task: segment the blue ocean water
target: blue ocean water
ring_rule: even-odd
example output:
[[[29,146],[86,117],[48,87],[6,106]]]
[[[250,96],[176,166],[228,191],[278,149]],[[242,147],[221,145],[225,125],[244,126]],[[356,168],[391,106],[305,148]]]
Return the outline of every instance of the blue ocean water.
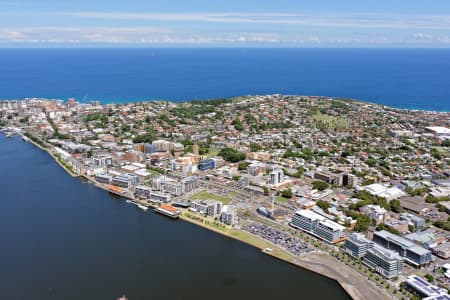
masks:
[[[353,98],[403,108],[450,111],[450,49],[0,49],[0,99],[31,97],[53,97],[65,99],[71,97],[86,101],[99,100],[104,103],[164,99],[176,101],[238,96],[252,94],[269,94],[273,93],[332,96]]]

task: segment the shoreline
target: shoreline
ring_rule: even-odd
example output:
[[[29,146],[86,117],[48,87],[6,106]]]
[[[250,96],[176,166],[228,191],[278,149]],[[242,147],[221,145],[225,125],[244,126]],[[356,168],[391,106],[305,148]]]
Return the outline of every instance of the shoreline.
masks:
[[[266,247],[262,247],[230,233],[229,230],[234,230],[239,233],[251,234],[236,228],[228,228],[227,232],[222,231],[189,218],[185,216],[181,213],[179,219],[205,229],[219,234],[225,237],[239,241],[260,250],[263,253],[284,262],[335,281],[343,290],[348,296],[354,300],[375,299],[392,299],[391,295],[387,295],[385,291],[376,286],[355,270],[337,261],[327,253],[319,251],[310,253],[300,256],[294,256],[282,248],[256,236],[256,238],[264,243],[273,245],[281,253],[277,254],[265,251]],[[24,142],[28,142],[49,154],[57,164],[72,177],[81,179],[93,184],[94,186],[114,195],[131,200],[137,203],[141,203],[141,200],[129,195],[116,193],[111,191],[88,176],[74,174],[61,163],[58,158],[48,149],[35,142],[23,134],[18,134],[23,138]],[[360,281],[366,285],[359,288],[354,286],[355,281]],[[370,285],[377,290],[368,293],[367,285]],[[144,204],[152,209],[158,206],[147,202]],[[294,257],[292,261],[284,258],[282,254]],[[372,294],[368,299],[367,293]]]
[[[276,94],[287,96],[314,97],[329,98],[340,101],[349,102],[354,102],[369,105],[374,105],[389,109],[407,112],[439,113],[450,113],[450,107],[442,110],[431,109],[429,108],[405,107],[396,106],[392,104],[379,103],[372,100],[367,100],[349,97],[325,95],[303,95],[295,94],[271,93],[271,95]],[[176,104],[191,103],[195,101],[206,101],[220,99],[233,99],[250,96],[257,97],[266,95],[252,94],[241,96],[234,96],[222,97],[218,96],[210,98],[177,99],[176,100],[162,99],[138,99],[121,101],[116,99],[94,99],[87,101],[80,101],[80,103],[88,103],[94,101],[98,101],[101,105],[116,104],[124,105],[131,104],[151,102],[166,102]],[[35,96],[33,97],[26,97],[18,99],[0,99],[0,101],[23,101],[31,99],[60,100],[65,101],[64,99],[68,99],[72,97],[45,97]]]

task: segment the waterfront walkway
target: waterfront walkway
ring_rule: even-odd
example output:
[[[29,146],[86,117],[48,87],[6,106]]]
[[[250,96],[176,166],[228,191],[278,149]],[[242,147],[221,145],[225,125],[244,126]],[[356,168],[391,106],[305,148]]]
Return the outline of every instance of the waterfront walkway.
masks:
[[[293,263],[304,268],[333,279],[339,282],[340,284],[354,300],[384,300],[393,299],[392,297],[371,282],[370,282],[355,270],[340,262],[333,257],[326,253],[315,252],[296,258]]]

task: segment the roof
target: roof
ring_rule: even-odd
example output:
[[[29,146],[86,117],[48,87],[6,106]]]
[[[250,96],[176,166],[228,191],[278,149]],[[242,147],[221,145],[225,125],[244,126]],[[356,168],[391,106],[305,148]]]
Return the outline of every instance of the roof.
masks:
[[[431,296],[446,295],[447,293],[441,288],[437,286],[433,285],[423,278],[419,276],[415,275],[411,275],[406,280],[407,284],[411,286],[422,293],[424,295],[428,297]]]
[[[424,248],[419,246],[412,242],[402,237],[396,235],[384,230],[376,232],[373,234],[395,243],[406,249],[419,255],[424,255],[430,253],[430,251]]]
[[[438,126],[433,126],[429,127],[426,127],[427,130],[432,131],[436,134],[445,134],[450,135],[450,129],[446,127]]]
[[[403,258],[397,253],[391,250],[385,248],[379,245],[375,244],[374,243],[373,247],[368,250],[368,251],[375,252],[376,255],[379,256],[383,257],[384,259],[393,260],[403,260]]]
[[[358,244],[369,243],[373,243],[372,241],[366,238],[363,234],[354,232],[355,233],[351,233],[348,237],[347,240],[349,240]]]
[[[310,210],[299,210],[294,213],[301,216],[302,216],[311,220],[312,221],[318,221],[323,225],[333,230],[345,230],[345,227],[322,216]]]
[[[301,216],[302,216],[309,219],[313,221],[319,220],[323,220],[326,218],[322,216],[309,210],[299,210],[294,213]]]

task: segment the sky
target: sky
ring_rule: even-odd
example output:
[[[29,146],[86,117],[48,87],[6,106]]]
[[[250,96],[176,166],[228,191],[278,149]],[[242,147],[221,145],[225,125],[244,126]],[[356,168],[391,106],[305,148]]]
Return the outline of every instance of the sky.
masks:
[[[416,48],[420,47],[433,48],[450,47],[450,0],[444,0],[275,0],[75,0],[0,0],[0,47],[241,47],[317,47]]]

